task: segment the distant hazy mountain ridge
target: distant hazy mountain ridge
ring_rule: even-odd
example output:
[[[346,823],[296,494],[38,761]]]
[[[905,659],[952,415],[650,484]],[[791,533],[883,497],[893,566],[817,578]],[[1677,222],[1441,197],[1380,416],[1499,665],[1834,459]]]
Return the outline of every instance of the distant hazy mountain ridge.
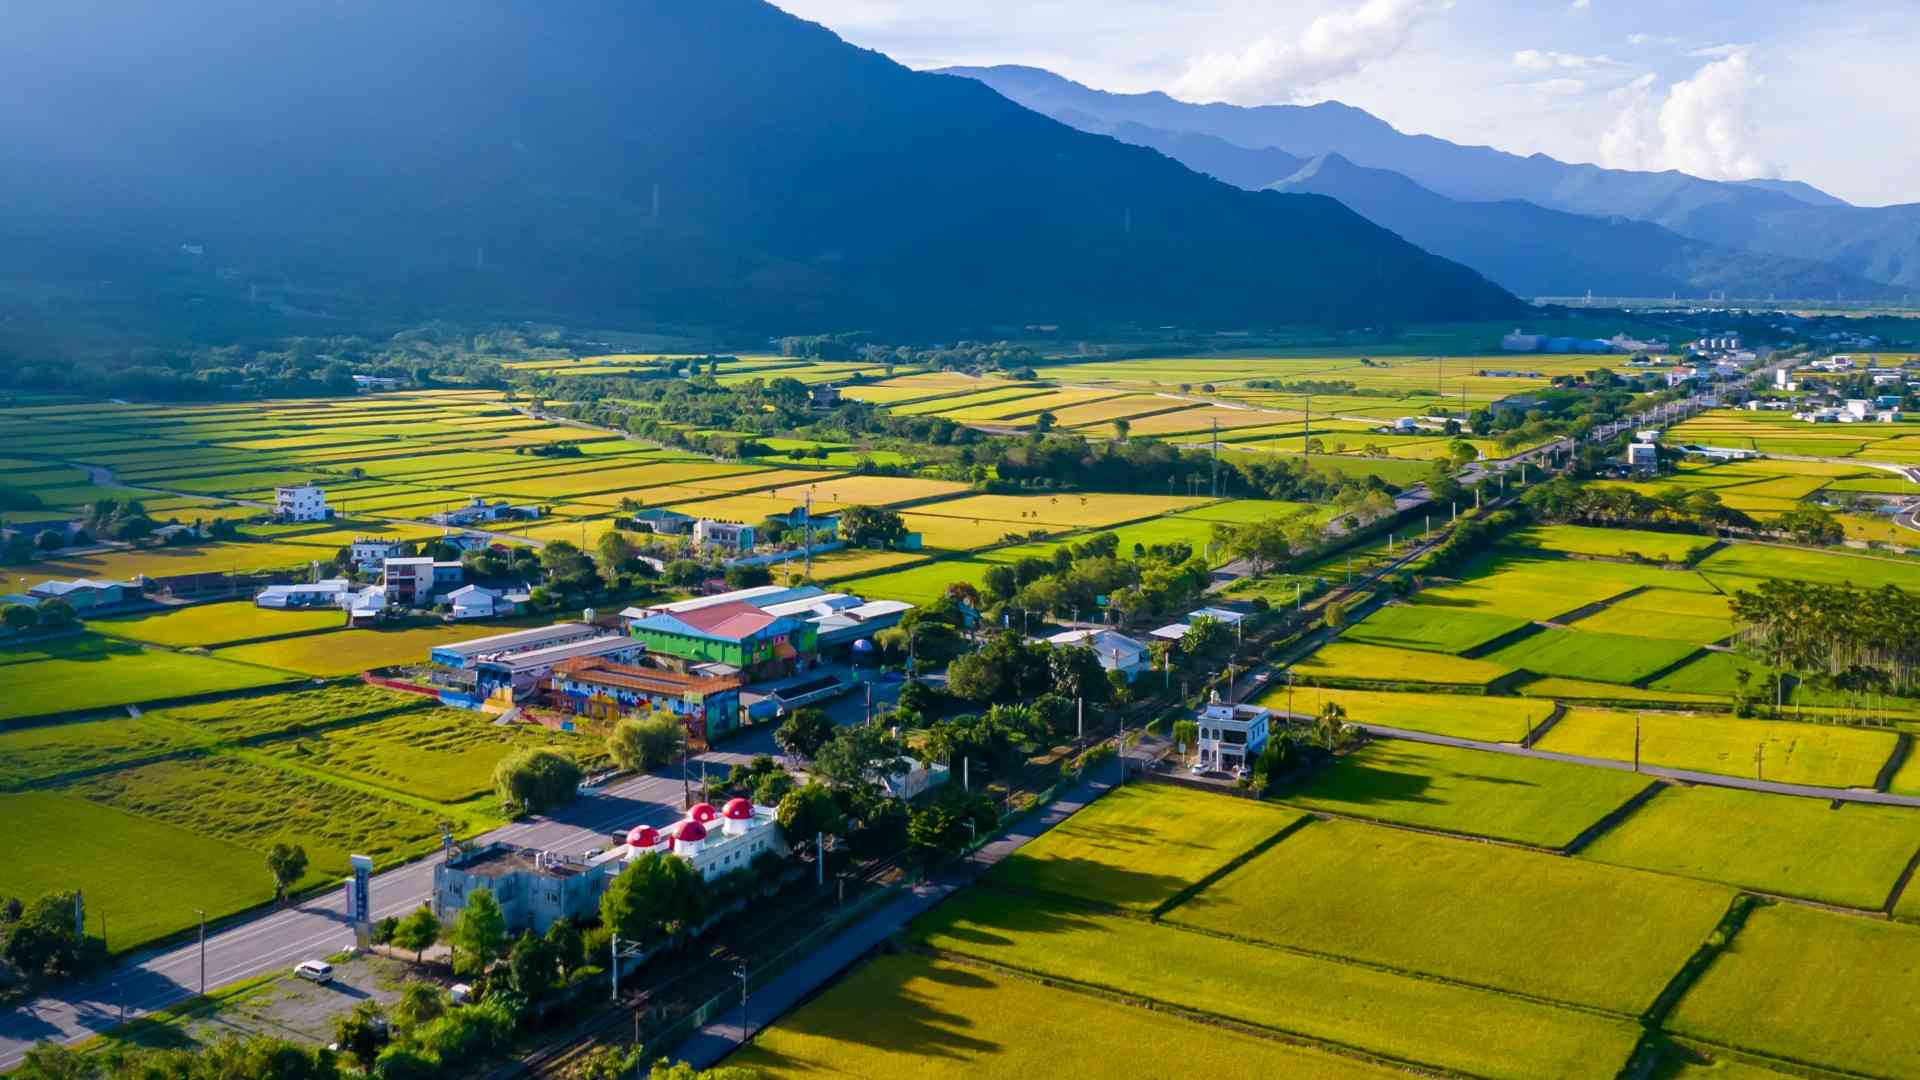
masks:
[[[1544,155],[1522,156],[1399,131],[1369,113],[1335,102],[1254,107],[1180,102],[1162,93],[1116,94],[1094,90],[1038,68],[948,68],[946,72],[980,80],[1030,108],[1053,116],[1086,118],[1108,130],[1128,125],[1160,132],[1156,140],[1206,136],[1248,150],[1275,150],[1306,160],[1334,153],[1363,168],[1396,172],[1430,194],[1468,204],[1523,200],[1543,209],[1600,219],[1623,218],[1651,224],[1710,247],[1686,248],[1650,233],[1640,237],[1660,247],[1654,272],[1644,282],[1623,278],[1619,289],[1597,281],[1588,287],[1617,293],[1681,276],[1667,291],[1729,290],[1746,295],[1890,297],[1920,285],[1920,205],[1860,209],[1802,182],[1785,180],[1711,181],[1675,172],[1648,173],[1560,162]],[[1397,225],[1383,213],[1375,219],[1439,253],[1457,258],[1526,293],[1551,293],[1549,267],[1540,267],[1538,276],[1512,277],[1526,268],[1514,254],[1502,274],[1461,251],[1427,239],[1405,219]],[[1592,262],[1565,245],[1593,237],[1592,229],[1563,222],[1571,230],[1559,249],[1570,260]],[[1321,185],[1286,184],[1292,173],[1266,181],[1287,190],[1315,190],[1349,200]],[[1434,223],[1436,231],[1459,229],[1464,218],[1486,222],[1485,212],[1477,211]],[[1623,271],[1625,264],[1608,258],[1600,265]],[[1719,252],[1744,252],[1737,260]]]

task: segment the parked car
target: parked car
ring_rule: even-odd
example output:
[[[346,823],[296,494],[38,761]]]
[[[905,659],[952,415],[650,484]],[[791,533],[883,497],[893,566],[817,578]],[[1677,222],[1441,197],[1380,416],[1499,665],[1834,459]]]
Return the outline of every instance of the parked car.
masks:
[[[1204,775],[1208,770],[1203,760],[1196,760],[1190,766],[1190,771],[1196,775]]]
[[[332,965],[322,961],[314,960],[300,962],[294,969],[294,973],[297,977],[321,984],[326,984],[332,982],[333,972]]]

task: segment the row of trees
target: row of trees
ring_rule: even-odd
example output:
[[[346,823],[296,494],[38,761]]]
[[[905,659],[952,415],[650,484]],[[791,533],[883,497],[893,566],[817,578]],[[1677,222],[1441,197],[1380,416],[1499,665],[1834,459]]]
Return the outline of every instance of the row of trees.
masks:
[[[1825,508],[1809,505],[1797,506],[1762,522],[1725,504],[1717,491],[1668,487],[1649,495],[1627,487],[1594,487],[1563,476],[1528,491],[1522,501],[1543,520],[1615,525],[1679,527],[1709,533],[1725,529],[1768,532],[1805,544],[1832,545],[1845,539],[1844,527]]]
[[[1757,588],[1736,592],[1730,601],[1738,644],[1782,672],[1792,672],[1814,690],[1838,694],[1850,709],[1864,706],[1877,694],[1910,694],[1920,687],[1920,597],[1889,584],[1877,589],[1772,578],[1762,581]]]

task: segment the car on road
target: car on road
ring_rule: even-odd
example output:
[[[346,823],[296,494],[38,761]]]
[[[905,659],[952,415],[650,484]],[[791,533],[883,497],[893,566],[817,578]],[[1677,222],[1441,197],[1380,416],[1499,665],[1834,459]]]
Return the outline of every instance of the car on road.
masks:
[[[1195,775],[1203,775],[1208,771],[1204,761],[1196,760],[1190,766],[1190,771]]]
[[[332,965],[322,961],[314,960],[300,962],[294,969],[294,974],[298,977],[317,983],[323,984],[330,983],[333,977],[333,970]]]

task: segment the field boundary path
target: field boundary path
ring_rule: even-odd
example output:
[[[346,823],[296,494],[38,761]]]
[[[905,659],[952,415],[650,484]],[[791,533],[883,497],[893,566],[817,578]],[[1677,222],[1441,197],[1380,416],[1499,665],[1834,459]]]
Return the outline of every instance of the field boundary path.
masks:
[[[1703,786],[1727,787],[1759,792],[1839,801],[1910,807],[1920,807],[1920,796],[1904,796],[1881,791],[1853,788],[1845,789],[1793,784],[1641,764],[1637,771],[1631,762],[1546,751],[1512,744],[1468,739],[1362,722],[1348,721],[1352,725],[1379,737],[1611,769]],[[1313,719],[1302,714],[1282,714],[1296,720],[1307,721]]]
[[[761,1030],[774,1023],[919,916],[978,879],[999,862],[1071,816],[1115,785],[1109,782],[1082,780],[1042,809],[1034,811],[1013,824],[1005,834],[987,843],[936,878],[908,888],[903,895],[862,919],[786,971],[752,992],[744,1019],[739,1011],[729,1010],[726,1018],[713,1021],[685,1039],[667,1057],[687,1062],[697,1069],[711,1068]]]

